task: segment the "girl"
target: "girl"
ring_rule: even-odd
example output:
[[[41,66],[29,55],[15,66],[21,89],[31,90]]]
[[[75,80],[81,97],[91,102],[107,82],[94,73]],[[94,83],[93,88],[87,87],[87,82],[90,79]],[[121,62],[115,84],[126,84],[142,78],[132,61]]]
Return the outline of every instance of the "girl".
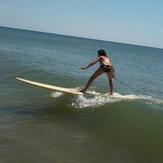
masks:
[[[80,69],[85,70],[88,68],[92,66],[98,62],[100,63],[100,66],[90,78],[83,89],[82,88],[81,92],[85,93],[88,87],[92,84],[93,80],[97,78],[99,76],[105,73],[106,73],[107,77],[108,77],[110,90],[110,95],[114,94],[113,93],[113,86],[112,79],[114,76],[114,70],[111,60],[107,55],[105,51],[106,50],[100,49],[102,50],[98,50],[98,55],[96,59],[92,62],[86,66],[85,66]]]

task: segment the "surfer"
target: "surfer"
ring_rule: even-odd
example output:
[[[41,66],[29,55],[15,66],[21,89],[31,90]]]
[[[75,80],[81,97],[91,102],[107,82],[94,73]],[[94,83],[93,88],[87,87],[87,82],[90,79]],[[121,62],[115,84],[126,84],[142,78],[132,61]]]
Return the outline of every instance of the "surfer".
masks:
[[[97,77],[105,73],[106,73],[107,77],[108,77],[110,90],[110,95],[114,94],[113,93],[113,86],[112,79],[114,76],[114,68],[112,64],[111,60],[107,55],[105,51],[106,50],[101,49],[99,50],[98,51],[97,58],[89,64],[88,65],[81,68],[81,70],[85,70],[90,67],[97,63],[98,61],[100,64],[100,66],[94,73],[87,82],[84,88],[80,90],[81,92],[85,93],[88,88]]]

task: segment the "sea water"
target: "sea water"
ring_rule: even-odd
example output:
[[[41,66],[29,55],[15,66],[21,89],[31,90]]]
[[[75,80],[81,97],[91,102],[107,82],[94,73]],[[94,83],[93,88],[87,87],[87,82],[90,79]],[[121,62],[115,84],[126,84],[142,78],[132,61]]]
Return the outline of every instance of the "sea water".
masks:
[[[140,46],[95,40],[69,36],[22,30],[0,27],[0,162],[10,162],[14,163],[23,162],[74,162],[89,162],[131,163],[144,163],[163,162],[163,81],[163,49]],[[102,93],[96,96],[73,96],[58,92],[54,92],[29,85],[16,80],[16,76],[35,81],[59,86],[79,89],[82,88],[93,72],[97,69],[99,65],[95,65],[85,71],[81,71],[80,68],[88,63],[97,56],[97,49],[105,49],[112,60],[115,70],[115,75],[118,80],[113,80],[114,92],[114,96],[108,96],[109,89],[108,80],[105,74],[96,79],[89,90]]]

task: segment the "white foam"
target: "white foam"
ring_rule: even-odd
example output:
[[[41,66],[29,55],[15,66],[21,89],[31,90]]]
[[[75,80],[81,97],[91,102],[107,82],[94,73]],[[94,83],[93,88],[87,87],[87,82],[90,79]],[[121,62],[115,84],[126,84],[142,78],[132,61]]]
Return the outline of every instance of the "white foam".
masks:
[[[75,100],[76,101],[72,103],[72,106],[76,108],[82,108],[91,107],[95,107],[103,105],[107,103],[110,103],[115,102],[120,100],[118,99],[108,97],[110,96],[102,95],[96,95],[92,97],[88,97],[83,95],[78,96]]]
[[[155,99],[150,96],[138,95],[131,94],[129,95],[122,95],[118,93],[115,93],[111,96],[107,94],[96,95],[92,97],[91,98],[84,95],[81,95],[76,98],[75,99],[73,103],[72,104],[73,107],[78,108],[95,107],[104,105],[110,103],[122,101],[130,101],[139,100],[143,100],[149,103],[149,102],[153,104],[163,104],[163,100],[159,99]]]
[[[73,107],[78,108],[85,108],[89,107],[93,108],[107,104],[112,103],[123,101],[127,101],[142,100],[149,104],[163,105],[163,100],[161,99],[156,99],[151,96],[141,95],[130,94],[128,95],[123,95],[119,93],[115,93],[111,96],[107,94],[100,94],[97,92],[93,91],[89,91],[89,93],[93,93],[92,94],[76,96],[74,96],[72,104]],[[61,96],[65,94],[64,93],[55,91],[50,95],[55,98],[56,98]],[[72,88],[79,90],[80,88],[78,87],[76,88]]]
[[[139,99],[146,100],[148,99],[149,100],[153,98],[151,96],[139,95],[129,94],[131,95],[122,95],[118,93],[114,93],[111,97],[110,95],[111,98],[116,98],[130,100],[135,100]]]
[[[55,98],[56,98],[63,95],[63,93],[61,92],[54,92],[50,95]]]

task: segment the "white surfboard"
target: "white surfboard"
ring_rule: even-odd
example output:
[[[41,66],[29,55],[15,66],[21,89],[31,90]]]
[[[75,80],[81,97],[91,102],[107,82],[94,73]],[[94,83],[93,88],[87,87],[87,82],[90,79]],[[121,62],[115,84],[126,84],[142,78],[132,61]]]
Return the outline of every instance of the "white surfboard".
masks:
[[[22,78],[16,77],[16,79],[29,84],[39,87],[46,89],[53,90],[53,91],[57,91],[71,94],[76,95],[83,95],[83,93],[75,89],[67,88],[60,87],[52,85],[41,83],[29,80],[24,79]],[[92,92],[94,93],[88,92],[90,94],[97,95],[101,94],[99,93]]]

